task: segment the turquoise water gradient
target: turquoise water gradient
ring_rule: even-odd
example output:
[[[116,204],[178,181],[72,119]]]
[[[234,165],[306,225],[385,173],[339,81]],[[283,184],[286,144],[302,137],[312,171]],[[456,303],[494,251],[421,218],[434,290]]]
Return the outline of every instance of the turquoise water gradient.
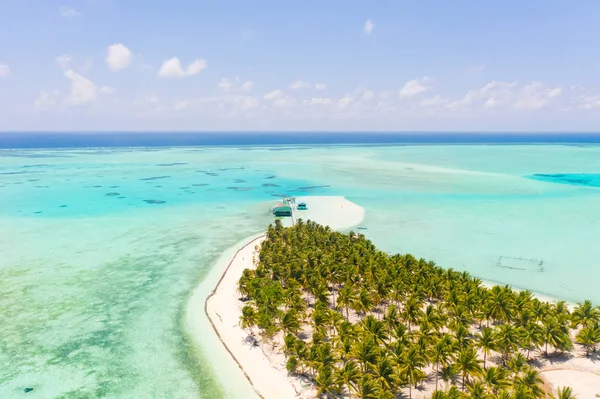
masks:
[[[575,302],[588,297],[600,304],[597,238],[600,234],[600,187],[595,183],[600,172],[600,146],[516,146],[375,146],[196,148],[37,150],[0,150],[0,360],[0,398],[189,398],[250,397],[244,380],[213,354],[212,347],[219,343],[208,332],[202,348],[192,346],[183,323],[186,303],[192,288],[205,279],[220,253],[249,235],[262,231],[271,220],[268,207],[281,195],[343,195],[366,209],[365,234],[387,252],[409,252],[455,269],[466,270],[479,277]],[[516,258],[543,260],[543,272],[531,261]]]

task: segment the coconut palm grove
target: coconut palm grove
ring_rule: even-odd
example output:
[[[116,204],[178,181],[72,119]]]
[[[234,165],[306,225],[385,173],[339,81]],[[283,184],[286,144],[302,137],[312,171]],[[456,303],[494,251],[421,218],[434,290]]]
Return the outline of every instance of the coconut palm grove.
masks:
[[[281,351],[286,355],[288,373],[302,377],[314,386],[320,397],[377,399],[412,398],[421,390],[434,398],[550,398],[540,374],[539,363],[545,358],[566,356],[578,345],[585,349],[585,356],[596,356],[596,348],[600,340],[600,309],[587,300],[571,310],[565,302],[550,303],[538,300],[528,291],[516,291],[507,286],[484,287],[480,280],[466,273],[440,267],[433,262],[405,254],[390,255],[379,250],[362,235],[353,233],[343,234],[309,221],[285,228],[278,219],[268,229],[253,269],[246,269],[239,281],[239,292],[244,303],[240,324],[265,347]],[[562,399],[574,397],[569,387],[561,387],[557,396]]]

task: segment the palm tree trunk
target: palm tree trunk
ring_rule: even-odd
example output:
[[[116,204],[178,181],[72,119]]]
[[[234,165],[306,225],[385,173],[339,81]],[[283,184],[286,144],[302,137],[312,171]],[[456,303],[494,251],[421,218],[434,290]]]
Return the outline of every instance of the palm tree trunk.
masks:
[[[439,370],[439,362],[436,362],[436,390],[435,388],[436,392],[438,390],[438,386]]]
[[[488,369],[486,367],[486,359],[487,353],[484,349],[484,369]]]

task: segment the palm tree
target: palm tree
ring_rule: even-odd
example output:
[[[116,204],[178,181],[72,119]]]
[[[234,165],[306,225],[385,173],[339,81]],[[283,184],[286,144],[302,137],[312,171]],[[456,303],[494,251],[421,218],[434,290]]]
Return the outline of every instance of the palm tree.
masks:
[[[400,373],[404,380],[408,383],[409,389],[409,398],[412,398],[412,387],[417,388],[419,382],[421,382],[425,377],[425,373],[420,369],[425,366],[425,360],[414,347],[411,347],[400,360],[399,365],[398,363]]]
[[[339,290],[337,300],[336,307],[339,308],[344,307],[346,314],[346,318],[350,317],[349,316],[349,309],[356,299],[353,288],[349,285],[345,285]]]
[[[442,337],[434,345],[430,347],[428,353],[429,359],[435,366],[435,379],[436,387],[435,389],[437,392],[438,388],[439,368],[441,364],[446,365],[450,357],[451,352],[452,348],[452,342],[447,340]]]
[[[519,352],[518,352],[508,360],[507,365],[508,367],[512,372],[514,376],[518,375],[521,371],[523,371],[528,367],[526,358]]]
[[[584,327],[577,333],[576,338],[576,342],[584,346],[586,350],[586,356],[590,356],[590,353],[596,351],[596,346],[600,341],[600,325],[597,321],[593,323],[595,324],[588,325]]]
[[[549,344],[556,348],[560,347],[564,338],[564,335],[561,329],[560,325],[555,317],[547,317],[542,321],[542,326],[543,342],[545,346],[545,351],[544,349],[545,356],[548,356],[548,346]]]
[[[471,384],[469,384],[468,389],[469,395],[468,397],[472,399],[486,399],[489,397],[488,396],[485,391],[485,387],[483,383],[480,381],[478,381]]]
[[[587,326],[592,323],[600,320],[600,309],[593,306],[591,300],[585,300],[584,302],[577,305],[574,310],[571,316],[574,327],[583,326]]]
[[[469,377],[482,373],[482,368],[476,352],[472,347],[466,347],[460,351],[456,360],[456,366],[457,370],[462,376],[462,386],[463,390],[464,390]]]
[[[336,370],[338,380],[347,387],[348,393],[349,398],[351,398],[353,389],[355,392],[357,389],[357,384],[360,379],[360,372],[356,364],[352,361],[347,361],[341,368]]]
[[[375,382],[369,374],[365,374],[361,379],[358,385],[357,395],[361,399],[377,399],[376,395],[378,390]]]
[[[509,380],[506,377],[506,372],[504,368],[498,367],[491,367],[484,371],[482,378],[482,382],[485,386],[487,388],[487,392],[493,394],[497,394],[500,390],[509,386],[510,384]]]
[[[498,348],[502,353],[503,364],[505,364],[506,360],[513,351],[520,345],[522,335],[521,328],[515,327],[511,324],[503,324],[498,326],[495,334],[496,339],[495,340]]]
[[[515,387],[522,389],[525,392],[529,394],[532,398],[536,399],[545,398],[545,393],[543,387],[543,380],[539,377],[539,373],[535,370],[531,369],[527,369],[515,379]]]
[[[376,364],[378,356],[378,348],[375,343],[372,339],[367,339],[365,340],[360,340],[356,342],[350,353],[351,357],[355,359],[360,364],[362,373],[365,373],[368,367]]]
[[[496,336],[491,328],[485,327],[480,334],[477,334],[474,344],[476,348],[480,349],[483,353],[484,356],[483,361],[483,366],[485,370],[486,366],[486,362],[487,358],[496,347]]]
[[[322,366],[319,371],[315,379],[315,385],[318,390],[317,395],[320,397],[324,395],[333,396],[339,391],[339,386],[338,382],[334,373],[334,369],[330,366]]]
[[[576,341],[585,347],[588,354],[595,351],[600,339],[600,310],[588,301],[580,304],[571,315],[565,303],[550,304],[536,299],[527,291],[516,292],[506,286],[487,288],[467,273],[441,268],[434,263],[409,255],[389,255],[379,250],[362,235],[337,233],[313,222],[301,222],[288,229],[278,221],[267,229],[267,239],[261,244],[254,269],[243,271],[238,287],[243,303],[240,326],[251,331],[257,325],[264,342],[271,340],[287,358],[286,367],[289,373],[300,373],[309,377],[321,396],[344,395],[372,399],[392,399],[407,385],[410,393],[426,377],[424,369],[429,366],[434,370],[436,383],[435,399],[491,398],[498,399],[529,399],[542,396],[539,375],[527,366],[530,350],[553,347],[564,352],[573,346],[570,336],[577,327]],[[491,367],[486,363],[493,352],[500,352],[507,367]],[[453,386],[459,372],[461,377],[463,393]],[[445,393],[438,390],[440,377],[450,388]],[[299,334],[306,330],[307,323],[313,334]]]
[[[550,397],[553,399],[576,399],[576,396],[574,395],[571,387],[559,387],[557,390],[557,394],[556,396],[551,394]]]
[[[388,336],[383,322],[378,320],[372,315],[368,315],[362,320],[361,325],[365,333],[375,341],[378,345],[382,345],[384,343]]]
[[[280,322],[281,328],[285,333],[289,332],[296,335],[301,331],[301,326],[298,313],[294,310],[289,310],[282,315]]]
[[[528,321],[521,329],[522,335],[522,343],[523,347],[527,350],[527,359],[529,359],[530,351],[535,348],[540,346],[544,341],[544,333],[542,327],[537,323],[532,321]]]
[[[242,329],[246,329],[251,330],[251,328],[255,326],[257,322],[257,317],[256,312],[253,306],[249,305],[244,305],[242,309],[242,314],[240,317],[240,325]]]
[[[420,316],[421,312],[420,307],[421,309],[421,303],[417,298],[413,296],[413,297],[409,298],[405,304],[402,310],[402,316],[404,320],[408,323],[408,330],[411,331],[411,324],[416,323]]]
[[[394,377],[394,373],[391,360],[389,356],[384,354],[378,360],[376,365],[372,368],[372,372],[378,385],[380,390],[385,390],[389,391],[392,387]]]

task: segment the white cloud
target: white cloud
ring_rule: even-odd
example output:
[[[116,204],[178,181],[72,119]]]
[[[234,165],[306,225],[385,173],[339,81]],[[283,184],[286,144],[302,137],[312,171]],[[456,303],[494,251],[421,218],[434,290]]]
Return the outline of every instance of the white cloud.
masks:
[[[436,96],[422,100],[420,103],[420,106],[425,107],[432,107],[444,105],[448,103],[448,100],[439,95],[436,95]]]
[[[64,54],[56,58],[56,60],[55,60],[58,66],[62,69],[68,69],[72,60],[72,58],[71,56],[67,54]]]
[[[490,109],[505,106],[512,102],[514,98],[514,90],[516,86],[516,83],[512,83],[497,81],[493,81],[488,83],[479,89],[469,90],[465,96],[460,100],[448,103],[446,106],[451,109],[463,109],[469,106],[481,104],[485,108]]]
[[[252,91],[253,87],[253,82],[251,81],[246,81],[245,83],[241,85],[240,89],[243,91],[249,92]]]
[[[107,50],[107,54],[105,60],[108,66],[111,71],[116,71],[121,70],[129,66],[132,62],[134,57],[133,54],[127,47],[120,43],[109,46]]]
[[[70,69],[64,72],[64,76],[71,81],[71,86],[70,91],[65,100],[65,103],[72,105],[83,105],[94,101],[98,98],[98,94],[110,94],[116,91],[112,88],[105,86],[99,88],[95,83],[81,75],[78,74]]]
[[[370,100],[374,98],[375,97],[375,93],[371,91],[365,91],[361,99],[364,100]]]
[[[82,105],[93,101],[97,99],[98,90],[96,86],[93,82],[70,69],[64,72],[64,76],[71,80],[71,87],[69,95],[67,97],[66,102],[71,105]]]
[[[232,83],[230,79],[228,78],[221,78],[221,79],[217,85],[220,90],[227,92],[231,89],[232,85]]]
[[[266,100],[275,100],[282,97],[283,95],[283,91],[281,90],[275,90],[265,94],[263,98]]]
[[[100,86],[99,92],[102,94],[111,94],[115,93],[116,90],[114,88],[106,86],[102,86],[101,88]]]
[[[256,108],[259,106],[259,101],[257,98],[253,97],[244,97],[241,102],[241,106],[240,106],[242,110],[247,110],[251,109]]]
[[[74,8],[66,6],[61,6],[59,9],[59,15],[66,18],[73,18],[81,15],[81,13],[74,9]]]
[[[352,97],[348,94],[339,100],[338,101],[338,108],[343,110],[349,106],[352,100]]]
[[[306,100],[308,104],[313,105],[328,105],[332,103],[332,101],[330,98],[318,97],[314,97],[309,100]]]
[[[181,62],[178,57],[174,57],[169,59],[164,60],[158,74],[159,77],[168,78],[179,78],[193,76],[198,74],[207,67],[207,62],[202,59],[198,59],[191,63],[188,67],[184,69],[181,64]]]
[[[290,89],[295,90],[303,88],[310,86],[310,83],[300,80],[296,80],[290,85]]]
[[[9,66],[5,64],[0,64],[0,78],[5,77],[7,77],[11,74],[11,70]]]
[[[276,107],[281,108],[289,108],[296,104],[296,100],[293,98],[289,96],[280,96],[273,101],[273,105]]]
[[[58,101],[59,91],[54,91],[50,93],[45,91],[42,91],[34,102],[35,108],[40,109],[45,109],[50,108],[57,105]]]
[[[371,35],[373,30],[375,26],[371,19],[368,19],[365,23],[363,27],[363,33],[367,35]]]
[[[563,89],[559,87],[551,88],[546,87],[544,84],[537,82],[532,82],[532,83],[522,88],[519,94],[519,99],[515,104],[515,109],[525,109],[536,110],[544,107],[552,100],[562,95]]]
[[[182,110],[186,109],[189,105],[189,101],[187,100],[182,100],[175,103],[175,104],[173,108],[176,110]]]
[[[322,83],[318,84],[315,84],[315,89],[318,90],[325,90],[327,86],[326,84]]]
[[[586,110],[594,109],[596,108],[600,108],[600,96],[586,96],[582,98],[581,97],[579,108]]]
[[[433,78],[426,76],[420,79],[414,79],[406,82],[402,88],[399,93],[400,97],[405,98],[411,97],[424,92],[430,90],[437,81]]]

